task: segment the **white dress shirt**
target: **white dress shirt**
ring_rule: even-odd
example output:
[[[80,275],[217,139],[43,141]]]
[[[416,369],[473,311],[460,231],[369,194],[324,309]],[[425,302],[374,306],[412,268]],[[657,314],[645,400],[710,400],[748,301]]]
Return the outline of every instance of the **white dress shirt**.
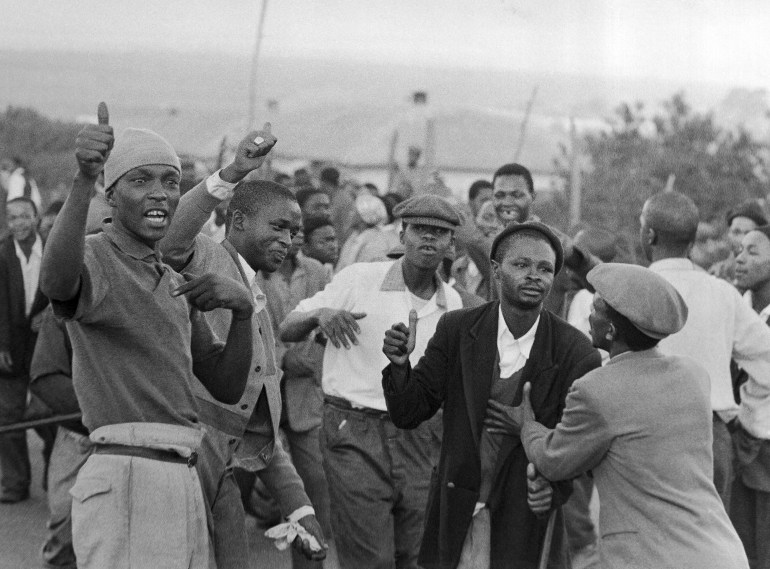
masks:
[[[539,315],[531,328],[524,334],[520,338],[516,339],[508,328],[503,316],[502,310],[499,306],[498,313],[498,322],[497,347],[499,356],[500,376],[504,378],[509,377],[524,367],[528,359],[535,340],[535,336],[540,319]]]
[[[739,419],[744,428],[753,435],[768,440],[770,429],[770,378],[756,378],[749,373],[750,379],[741,386],[741,406],[739,414]],[[759,316],[766,324],[770,318],[770,304],[759,312]],[[751,290],[744,293],[744,299],[749,307],[753,307]],[[762,432],[766,435],[761,436]]]
[[[310,298],[301,301],[294,311],[309,312],[323,307],[365,313],[366,317],[356,320],[362,332],[357,336],[358,344],[347,349],[343,346],[336,348],[329,341],[324,351],[322,385],[324,393],[345,399],[355,406],[386,411],[386,405],[382,387],[382,369],[390,363],[382,351],[384,332],[397,322],[407,323],[410,311],[414,306],[412,296],[403,279],[402,260],[398,261],[355,263],[340,271],[324,289]],[[413,367],[423,354],[441,316],[448,311],[462,308],[462,300],[455,290],[436,278],[437,291],[419,310],[415,348],[409,359]]]
[[[753,377],[762,378],[761,383],[770,395],[770,329],[746,303],[736,289],[728,283],[709,275],[686,258],[671,258],[652,263],[649,268],[664,278],[676,288],[688,306],[688,319],[682,330],[662,340],[659,345],[664,354],[691,356],[709,372],[711,383],[711,406],[726,422],[738,415],[738,407],[733,396],[730,363],[731,358]],[[749,432],[760,438],[770,438],[770,409],[754,417],[749,407],[746,411],[741,410],[741,421]]]
[[[37,235],[31,251],[29,259],[27,259],[18,242],[14,239],[15,251],[20,263],[23,278],[25,297],[25,315],[29,317],[38,288],[40,271],[42,256],[42,241],[39,235]]]
[[[256,273],[239,252],[238,256],[241,266],[245,275],[254,299],[254,313],[257,314],[266,307],[267,301],[266,296],[259,286],[256,280]]]

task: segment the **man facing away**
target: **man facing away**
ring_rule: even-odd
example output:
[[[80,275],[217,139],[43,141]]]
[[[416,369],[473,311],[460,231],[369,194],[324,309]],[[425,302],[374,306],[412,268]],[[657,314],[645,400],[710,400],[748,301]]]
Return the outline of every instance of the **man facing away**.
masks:
[[[714,483],[729,512],[729,492],[733,476],[733,444],[727,425],[738,415],[738,407],[733,394],[730,366],[731,357],[743,370],[755,377],[770,377],[770,330],[742,299],[735,287],[725,281],[712,277],[694,265],[687,257],[695,239],[699,216],[697,206],[690,198],[678,192],[664,192],[652,196],[644,205],[640,218],[640,236],[642,247],[650,264],[649,268],[672,284],[686,302],[690,313],[687,322],[680,331],[661,340],[660,349],[664,354],[690,356],[701,364],[710,375],[713,430]]]
[[[491,244],[491,263],[500,299],[475,308],[448,313],[425,336],[411,317],[409,327],[398,323],[386,332],[383,351],[391,362],[383,371],[382,385],[391,419],[398,428],[414,429],[443,409],[443,442],[437,471],[432,480],[419,562],[425,568],[535,568],[546,534],[546,522],[538,516],[565,502],[571,489],[570,483],[551,486],[531,469],[517,435],[507,428],[514,404],[520,402],[523,383],[532,382],[534,404],[538,419],[553,426],[558,422],[571,382],[600,365],[600,357],[584,335],[542,307],[564,258],[559,238],[546,226],[538,222],[511,223]],[[549,567],[568,567],[561,521],[555,535]],[[415,366],[411,355],[417,340],[432,336],[423,356]]]
[[[245,386],[252,351],[250,319],[254,308],[247,290],[239,282],[212,274],[188,281],[161,262],[156,243],[165,235],[179,199],[180,162],[171,145],[152,131],[128,128],[116,143],[104,103],[98,110],[99,124],[85,126],[77,138],[78,171],[71,191],[53,228],[41,263],[41,290],[50,298],[55,312],[66,319],[73,350],[73,385],[95,450],[79,473],[72,491],[73,544],[80,568],[208,567],[210,552],[201,483],[194,467],[202,436],[192,386],[195,375],[216,398],[233,403],[239,399]],[[87,215],[97,176],[104,168],[106,196],[114,217],[105,222],[102,233],[85,238]],[[234,316],[223,347],[198,310],[226,307]]]

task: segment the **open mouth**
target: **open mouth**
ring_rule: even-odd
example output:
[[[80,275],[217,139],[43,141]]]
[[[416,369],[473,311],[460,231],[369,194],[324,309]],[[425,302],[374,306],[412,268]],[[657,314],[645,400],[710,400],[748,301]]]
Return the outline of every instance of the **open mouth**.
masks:
[[[159,226],[164,226],[168,218],[168,214],[165,210],[157,209],[152,209],[145,212],[144,216],[152,225]]]
[[[520,212],[518,208],[514,207],[509,207],[501,206],[497,208],[498,217],[506,222],[514,221],[518,221],[520,216]]]
[[[431,255],[436,253],[437,251],[436,247],[428,245],[423,245],[419,247],[418,246],[418,251],[425,254],[429,254]]]

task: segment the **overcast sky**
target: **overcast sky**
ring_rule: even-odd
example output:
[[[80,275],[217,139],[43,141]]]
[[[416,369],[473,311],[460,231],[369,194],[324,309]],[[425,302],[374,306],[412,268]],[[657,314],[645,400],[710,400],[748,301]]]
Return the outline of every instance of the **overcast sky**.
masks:
[[[497,67],[514,70],[536,70],[608,76],[703,81],[737,86],[770,88],[770,0],[361,0],[271,0],[268,5],[263,47],[265,56],[292,55],[425,64]],[[253,48],[261,0],[76,0],[65,2],[46,0],[0,0],[0,48],[50,50],[108,51],[143,50],[208,51],[250,54]]]

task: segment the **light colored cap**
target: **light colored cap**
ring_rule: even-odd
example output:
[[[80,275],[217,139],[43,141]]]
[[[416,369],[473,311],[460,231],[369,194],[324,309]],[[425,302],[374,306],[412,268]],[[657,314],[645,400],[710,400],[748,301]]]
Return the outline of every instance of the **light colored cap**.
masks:
[[[645,335],[655,339],[661,339],[680,330],[686,324],[688,313],[687,305],[673,285],[651,270],[635,265],[620,263],[604,263],[597,266],[588,273],[587,280],[608,305],[624,316]]]
[[[143,166],[156,164],[173,166],[181,173],[181,164],[179,158],[170,143],[153,131],[145,129],[128,128],[117,139],[104,167],[104,185],[105,189],[109,188],[122,176],[132,169]]]

